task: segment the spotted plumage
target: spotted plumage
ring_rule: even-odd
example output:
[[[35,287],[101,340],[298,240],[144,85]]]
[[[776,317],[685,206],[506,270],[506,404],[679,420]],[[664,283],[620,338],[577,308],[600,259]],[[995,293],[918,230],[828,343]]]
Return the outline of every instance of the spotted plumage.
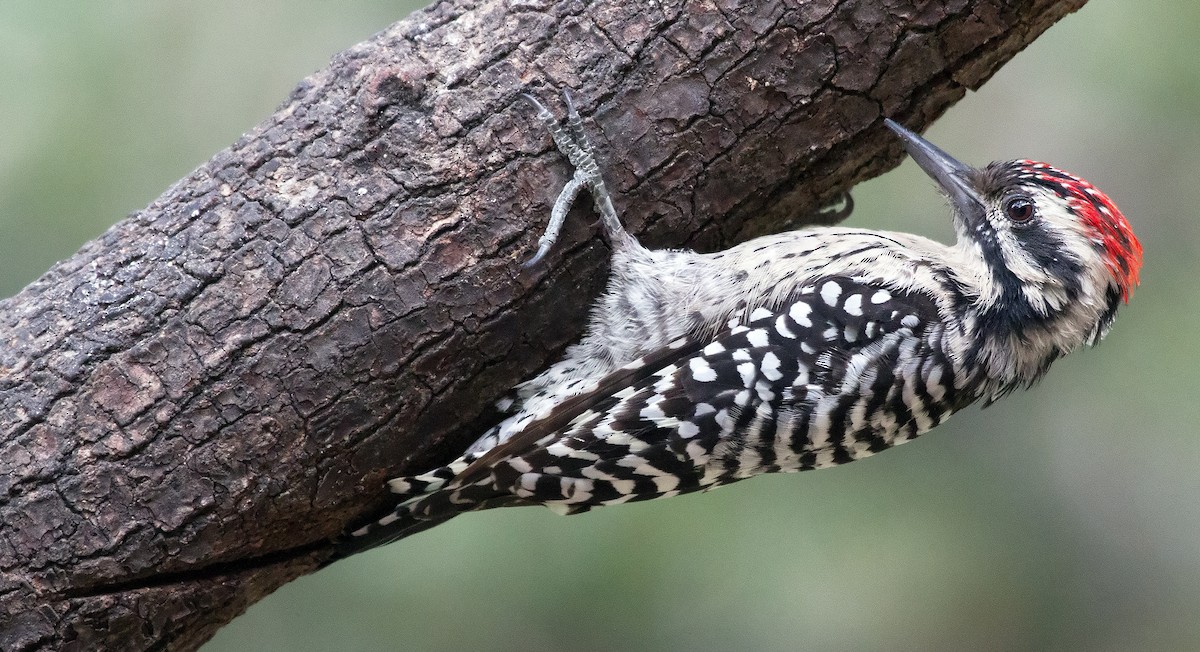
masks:
[[[1041,377],[1056,358],[1102,337],[1137,281],[1142,249],[1113,202],[1087,182],[1042,163],[1021,160],[972,169],[888,120],[916,161],[940,184],[952,203],[959,243],[949,247],[909,234],[840,228],[815,228],[765,237],[713,254],[645,249],[621,227],[577,115],[570,103],[563,125],[535,101],[559,148],[578,171],[560,198],[535,260],[544,257],[575,194],[589,188],[614,255],[608,289],[593,311],[587,334],[560,362],[516,389],[498,405],[508,415],[451,464],[421,475],[398,478],[388,483],[399,502],[388,514],[354,530],[343,544],[351,552],[417,532],[466,511],[510,505],[543,505],[564,515],[600,506],[666,497],[720,486],[762,473],[798,471],[846,463],[913,439],[975,400],[992,401]]]

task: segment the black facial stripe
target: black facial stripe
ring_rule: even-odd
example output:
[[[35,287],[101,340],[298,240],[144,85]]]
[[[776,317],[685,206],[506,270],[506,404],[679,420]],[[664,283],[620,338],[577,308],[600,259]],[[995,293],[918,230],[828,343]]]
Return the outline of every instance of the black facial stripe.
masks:
[[[1007,266],[998,236],[990,222],[985,220],[982,224],[973,231],[970,235],[979,246],[983,259],[992,273],[993,280],[1000,288],[1000,299],[995,309],[1001,312],[1007,312],[1014,303],[1025,303],[1021,291],[1022,283]]]
[[[1056,312],[1042,313],[1041,308],[1030,303],[1022,290],[1023,284],[1014,273],[1005,266],[1002,260],[996,266],[989,261],[993,278],[1000,288],[999,298],[994,304],[980,311],[980,329],[997,333],[1012,333],[1022,337],[1028,328],[1039,328],[1046,322],[1056,317]],[[1039,264],[1068,271],[1069,275],[1059,277],[1065,282],[1064,289],[1073,301],[1081,291],[1081,266],[1077,261],[1065,254],[1058,239],[1043,228],[1029,228],[1016,236],[1022,241],[1022,248],[1031,254]]]
[[[1025,252],[1034,260],[1036,265],[1046,270],[1054,277],[1062,281],[1069,299],[1075,302],[1081,291],[1081,278],[1083,271],[1083,265],[1065,245],[1063,241],[1043,222],[1038,221],[1029,227],[1013,231]]]
[[[999,301],[981,314],[981,329],[1021,335],[1030,327],[1039,327],[1055,315],[1044,315],[1027,300],[1021,290],[1023,284],[1007,266],[998,235],[991,223],[987,221],[969,234],[978,244],[985,262],[991,270],[994,281],[1000,288]],[[1024,254],[1030,257],[1035,265],[1044,269],[1064,283],[1063,287],[1070,300],[1076,300],[1082,289],[1082,264],[1065,246],[1061,240],[1036,214],[1031,220],[1014,226],[1010,230]],[[1037,168],[1037,176],[1016,162],[991,163],[979,171],[973,181],[982,195],[996,202],[1000,202],[1022,188],[1047,188],[1061,197],[1066,197],[1066,185],[1074,179],[1053,168]]]
[[[989,219],[984,219],[969,233],[969,237],[977,243],[981,250],[981,254],[988,266],[994,270],[1006,268],[1003,255],[1003,251],[996,233]]]

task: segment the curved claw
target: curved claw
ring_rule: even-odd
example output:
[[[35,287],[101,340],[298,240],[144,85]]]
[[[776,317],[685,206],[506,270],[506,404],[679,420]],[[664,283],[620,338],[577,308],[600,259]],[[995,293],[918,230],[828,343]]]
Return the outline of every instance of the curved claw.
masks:
[[[600,216],[604,234],[615,249],[637,243],[624,229],[620,222],[608,191],[601,176],[588,138],[570,92],[563,88],[562,95],[566,108],[566,118],[560,121],[549,109],[530,93],[520,93],[523,98],[536,108],[538,118],[547,127],[558,150],[575,168],[573,177],[561,190],[552,210],[550,221],[539,243],[538,250],[529,260],[522,264],[522,268],[529,268],[542,261],[556,240],[566,215],[581,189],[585,187],[590,190],[595,207]]]
[[[562,88],[562,94],[567,110],[569,116],[577,116],[578,114],[571,95],[567,88]]]
[[[545,257],[551,248],[550,243],[539,243],[538,249],[532,257],[520,264],[520,269],[528,269],[532,268],[541,262]]]
[[[520,95],[537,109],[541,113],[552,115],[550,112],[536,97],[529,93],[521,92]]]
[[[849,191],[843,190],[836,195],[833,200],[822,209],[817,212],[822,221],[827,220],[831,222],[841,221],[848,217],[852,214],[854,207],[854,199]],[[843,205],[839,208],[835,208],[839,203]]]

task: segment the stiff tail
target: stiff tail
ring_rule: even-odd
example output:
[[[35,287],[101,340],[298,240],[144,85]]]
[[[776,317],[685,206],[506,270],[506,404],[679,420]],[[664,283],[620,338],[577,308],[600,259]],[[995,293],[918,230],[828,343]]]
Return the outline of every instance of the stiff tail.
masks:
[[[402,539],[444,523],[460,513],[499,505],[495,498],[502,498],[488,482],[464,487],[456,485],[460,475],[478,456],[468,455],[442,467],[420,475],[395,478],[388,482],[389,489],[400,498],[398,505],[381,514],[376,514],[342,535],[335,543],[337,551],[333,560],[342,558]]]
[[[458,513],[451,513],[440,517],[429,519],[418,519],[409,514],[406,519],[395,521],[387,525],[380,525],[378,519],[351,532],[345,533],[334,542],[335,552],[329,563],[408,537],[441,524],[458,515]]]

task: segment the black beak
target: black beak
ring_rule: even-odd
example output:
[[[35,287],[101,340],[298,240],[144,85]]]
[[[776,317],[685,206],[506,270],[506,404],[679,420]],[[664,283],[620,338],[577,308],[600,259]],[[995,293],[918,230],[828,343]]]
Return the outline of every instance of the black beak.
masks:
[[[890,119],[884,118],[885,125],[898,135],[910,156],[948,195],[958,216],[968,228],[978,225],[984,217],[985,207],[983,199],[972,185],[973,168],[960,162],[933,144]]]

